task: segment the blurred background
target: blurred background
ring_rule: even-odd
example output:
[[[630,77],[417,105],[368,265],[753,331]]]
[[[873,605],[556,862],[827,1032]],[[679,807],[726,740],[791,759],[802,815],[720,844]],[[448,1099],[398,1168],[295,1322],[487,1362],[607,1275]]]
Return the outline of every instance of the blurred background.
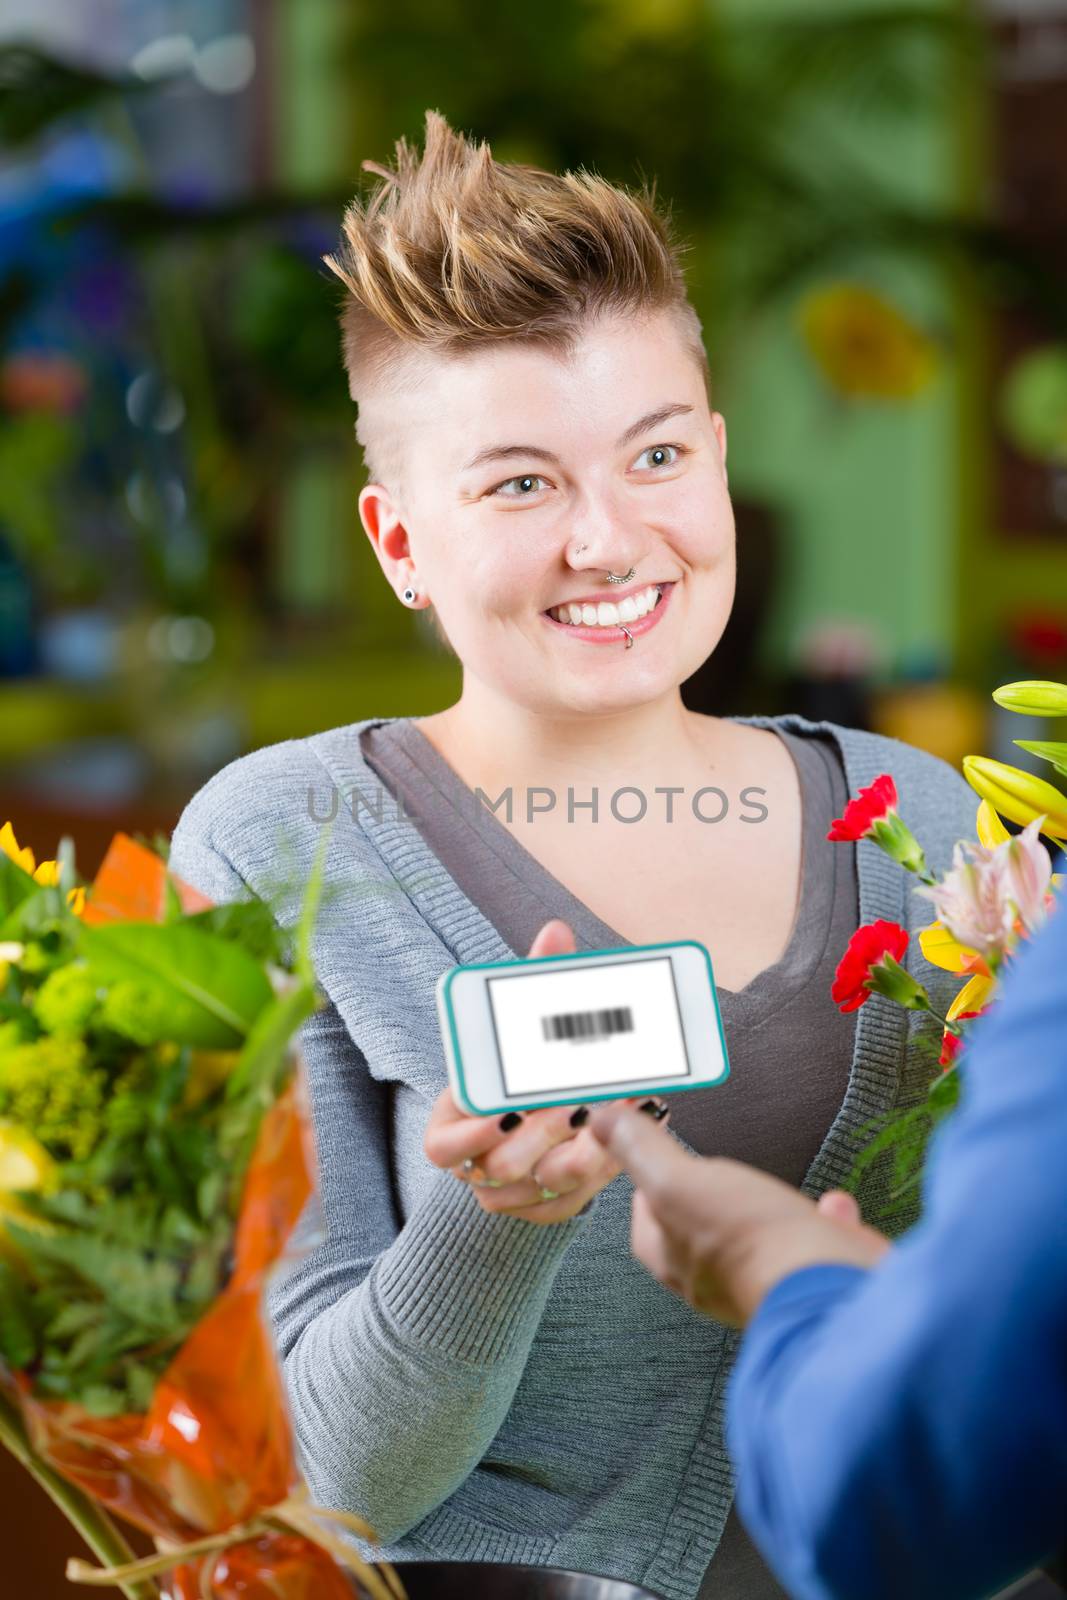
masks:
[[[1067,1],[543,0],[389,0],[0,0],[0,815],[42,859],[69,833],[82,875],[91,876],[114,829],[167,833],[199,784],[244,750],[366,717],[430,713],[452,703],[460,688],[457,664],[388,588],[357,517],[362,468],[337,346],[338,286],[322,264],[353,191],[374,186],[360,160],[390,161],[399,135],[420,143],[427,106],[508,159],[559,169],[588,166],[623,184],[650,178],[673,209],[729,435],[730,478],[739,526],[739,601],[722,645],[682,691],[691,707],[715,713],[795,710],[897,735],[957,763],[969,751],[1031,765],[1011,740],[1056,737],[1042,722],[998,713],[989,690],[1013,678],[1067,677]],[[62,1568],[78,1541],[6,1456],[0,1488],[13,1593],[68,1594]]]
[[[998,713],[988,691],[1009,679],[1067,674],[1067,0],[887,4],[869,0],[545,0],[521,8],[489,0],[65,0],[2,0],[0,25],[0,812],[41,858],[68,832],[88,877],[113,830],[169,831],[187,798],[211,773],[247,749],[371,715],[428,714],[456,698],[459,671],[426,622],[395,601],[357,519],[362,470],[337,344],[338,287],[319,259],[336,241],[345,201],[374,184],[360,160],[390,161],[400,134],[420,143],[427,106],[508,158],[556,169],[585,165],[626,184],[653,177],[690,247],[686,264],[729,434],[741,564],[737,609],[721,646],[682,691],[688,704],[711,713],[796,710],[898,735],[955,761],[972,751],[1030,764],[1011,739],[1053,737],[1042,723]]]

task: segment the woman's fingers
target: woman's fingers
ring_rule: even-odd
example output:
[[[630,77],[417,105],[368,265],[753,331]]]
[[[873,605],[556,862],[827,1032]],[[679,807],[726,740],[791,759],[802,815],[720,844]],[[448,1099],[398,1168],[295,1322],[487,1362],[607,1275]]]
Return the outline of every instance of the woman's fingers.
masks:
[[[602,1185],[616,1177],[621,1169],[615,1158],[601,1146],[590,1132],[583,1130],[576,1135],[554,1146],[536,1160],[531,1171],[536,1171],[536,1180],[542,1188],[561,1194],[573,1192],[587,1182],[595,1181]]]
[[[506,1139],[513,1127],[517,1127],[522,1123],[511,1123],[508,1117],[475,1117],[457,1107],[449,1089],[445,1088],[435,1101],[424,1131],[424,1149],[430,1160],[439,1166],[447,1168],[456,1166],[466,1159],[481,1156]]]
[[[605,1187],[605,1179],[598,1177],[582,1184],[577,1188],[558,1195],[548,1191],[552,1197],[546,1200],[542,1191],[529,1180],[510,1186],[510,1191],[475,1187],[474,1193],[480,1206],[488,1212],[510,1215],[539,1224],[562,1222],[577,1214]]]

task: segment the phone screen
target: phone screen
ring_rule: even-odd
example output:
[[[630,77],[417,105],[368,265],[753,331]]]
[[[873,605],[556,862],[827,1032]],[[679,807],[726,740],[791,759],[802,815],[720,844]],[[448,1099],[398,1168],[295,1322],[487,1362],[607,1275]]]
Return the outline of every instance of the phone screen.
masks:
[[[501,1063],[505,1092],[509,1096],[589,1090],[601,1086],[690,1076],[691,1070],[685,1042],[671,958],[659,956],[591,967],[534,967],[490,978],[487,985],[492,1020]]]

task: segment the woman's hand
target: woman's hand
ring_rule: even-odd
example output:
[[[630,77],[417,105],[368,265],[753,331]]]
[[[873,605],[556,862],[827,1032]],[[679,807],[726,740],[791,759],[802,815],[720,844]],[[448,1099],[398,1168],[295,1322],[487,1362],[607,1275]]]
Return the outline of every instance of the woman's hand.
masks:
[[[814,1202],[788,1184],[737,1161],[693,1156],[642,1118],[607,1104],[591,1112],[590,1132],[610,1151],[635,1183],[631,1227],[631,1249],[658,1280],[698,1310],[734,1326],[744,1326],[768,1292],[781,1278],[806,1266],[833,1263],[870,1268],[892,1247],[883,1235],[862,1223],[854,1200],[838,1190]]]
[[[471,1116],[457,1107],[448,1087],[436,1100],[424,1133],[424,1151],[435,1165],[453,1171],[457,1178],[471,1183],[481,1208],[543,1224],[563,1222],[580,1212],[622,1170],[620,1162],[586,1130],[587,1108],[571,1105],[508,1113],[502,1117]],[[542,927],[529,952],[529,958],[575,951],[574,934],[566,923],[555,919]],[[602,1103],[612,1105],[649,1105],[663,1116],[662,1103],[643,1097]]]

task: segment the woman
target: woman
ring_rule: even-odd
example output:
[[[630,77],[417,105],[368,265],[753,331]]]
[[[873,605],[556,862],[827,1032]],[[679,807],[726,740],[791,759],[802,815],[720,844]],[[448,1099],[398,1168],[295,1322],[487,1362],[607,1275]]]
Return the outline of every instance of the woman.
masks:
[[[668,1597],[758,1600],[782,1593],[734,1518],[722,1407],[737,1331],[698,1315],[654,1281],[629,1253],[629,1184],[572,1107],[485,1120],[460,1115],[448,1091],[434,997],[435,979],[451,965],[695,937],[711,952],[732,1067],[724,1086],[672,1096],[670,1128],[688,1150],[743,1159],[817,1195],[848,1173],[858,1129],[929,1072],[923,1053],[908,1050],[904,1013],[877,998],[847,1017],[829,1001],[834,966],[859,920],[925,921],[901,871],[871,846],[828,845],[824,834],[851,791],[889,769],[935,867],[974,821],[971,791],[943,762],[894,741],[793,717],[713,719],[686,711],[678,688],[713,651],[731,612],[736,564],[723,417],[711,409],[701,333],[666,225],[650,204],[594,177],[499,165],[429,112],[422,160],[403,142],[372,203],[347,210],[344,251],[328,262],[344,284],[343,349],[370,480],[358,499],[362,523],[393,592],[430,615],[464,667],[460,700],[434,716],[372,718],[251,753],[216,775],[188,805],[173,839],[173,870],[219,900],[256,892],[290,925],[326,819],[333,818],[314,962],[328,1004],[305,1027],[327,1230],[270,1300],[304,1469],[315,1498],[364,1515],[392,1560],[444,1557],[549,1564],[628,1578]],[[923,966],[923,980],[946,1005],[951,980]]]

